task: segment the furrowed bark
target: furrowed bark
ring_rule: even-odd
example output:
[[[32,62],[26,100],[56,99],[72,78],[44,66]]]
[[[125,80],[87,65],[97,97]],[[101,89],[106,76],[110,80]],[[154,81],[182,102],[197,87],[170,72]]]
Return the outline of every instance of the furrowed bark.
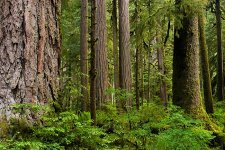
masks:
[[[0,3],[0,73],[0,115],[6,115],[7,118],[15,117],[16,114],[12,112],[11,108],[12,104],[31,103],[40,103],[44,104],[51,100],[57,100],[58,83],[59,57],[61,45],[59,25],[60,1],[58,0],[53,1],[49,0],[2,0]]]

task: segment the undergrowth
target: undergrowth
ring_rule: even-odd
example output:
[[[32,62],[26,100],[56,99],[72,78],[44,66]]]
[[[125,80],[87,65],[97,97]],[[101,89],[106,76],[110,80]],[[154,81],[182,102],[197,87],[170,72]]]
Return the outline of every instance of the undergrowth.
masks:
[[[43,150],[47,149],[62,150],[66,149],[70,150],[83,149],[122,149],[155,150],[200,150],[209,149],[210,141],[214,138],[213,133],[205,129],[204,123],[202,121],[194,119],[186,115],[183,111],[176,107],[170,106],[166,109],[159,105],[152,103],[144,106],[138,111],[129,109],[127,113],[122,114],[117,113],[115,106],[105,106],[102,110],[97,112],[97,126],[93,128],[89,112],[82,112],[78,114],[72,111],[68,111],[55,114],[50,107],[34,106],[29,106],[25,104],[15,106],[15,110],[33,109],[37,110],[33,121],[27,121],[27,119],[22,113],[20,119],[11,119],[10,126],[4,128],[4,132],[0,134],[1,138],[0,149],[4,150],[20,150],[24,149],[33,150]]]

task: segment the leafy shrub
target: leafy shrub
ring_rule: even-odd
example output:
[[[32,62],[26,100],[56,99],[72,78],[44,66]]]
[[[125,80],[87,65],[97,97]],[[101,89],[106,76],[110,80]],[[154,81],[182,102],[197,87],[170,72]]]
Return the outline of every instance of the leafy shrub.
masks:
[[[66,149],[76,149],[101,148],[106,147],[106,141],[100,138],[105,135],[100,128],[98,128],[91,126],[92,122],[90,118],[90,114],[85,112],[78,115],[73,112],[63,112],[58,114],[54,114],[48,111],[47,108],[45,115],[42,114],[38,119],[39,121],[35,123],[36,119],[31,123],[26,121],[24,117],[20,118],[15,118],[11,120],[12,125],[10,126],[11,130],[15,130],[11,134],[11,138],[3,140],[0,145],[0,149],[16,149],[14,150],[30,149],[34,150],[39,149],[53,149],[57,150]],[[29,125],[29,134],[25,133],[23,129],[27,128]],[[23,105],[28,109],[34,108],[27,105]],[[16,109],[21,109],[23,106],[15,106]]]
[[[165,150],[169,149],[178,150],[194,150],[207,149],[208,147],[209,142],[215,137],[213,135],[212,137],[212,132],[204,129],[204,123],[199,120],[195,120],[190,117],[185,115],[183,112],[178,110],[178,111],[171,114],[162,120],[158,126],[162,129],[159,134],[156,138],[154,149],[159,150]]]
[[[51,149],[60,150],[69,149],[138,149],[171,150],[189,150],[207,149],[209,143],[214,137],[210,131],[204,130],[205,126],[203,122],[192,118],[176,107],[170,105],[167,109],[163,106],[152,103],[142,106],[140,110],[138,111],[134,109],[129,109],[127,113],[118,113],[115,106],[108,105],[101,110],[97,112],[97,127],[91,126],[90,114],[86,112],[78,114],[71,111],[62,112],[58,114],[53,113],[47,110],[45,114],[40,115],[36,124],[28,125],[30,123],[23,119],[14,121],[20,122],[9,127],[15,131],[10,133],[12,134],[10,138],[4,139],[0,142],[0,149],[11,149],[15,150],[30,149],[34,150]],[[27,126],[30,130],[24,130]],[[16,107],[20,108],[21,106]]]

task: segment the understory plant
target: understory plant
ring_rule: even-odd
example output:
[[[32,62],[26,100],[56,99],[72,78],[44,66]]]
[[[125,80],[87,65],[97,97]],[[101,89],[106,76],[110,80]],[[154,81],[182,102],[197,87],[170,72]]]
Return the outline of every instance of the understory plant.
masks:
[[[172,106],[166,107],[153,103],[143,105],[140,110],[130,109],[125,113],[117,112],[116,106],[112,105],[107,105],[97,112],[97,126],[92,126],[89,112],[82,112],[78,113],[71,111],[67,111],[59,113],[54,113],[50,107],[43,109],[42,106],[15,106],[16,109],[27,108],[25,109],[32,108],[38,110],[39,114],[35,118],[32,123],[27,121],[25,117],[18,119],[14,119],[8,130],[9,136],[1,138],[0,149],[13,150],[21,150],[25,149],[32,150],[43,150],[47,149],[62,150],[66,149],[70,150],[83,149],[127,149],[170,150],[192,150],[209,149],[210,142],[214,137],[210,131],[206,130],[203,122],[192,118],[186,115],[183,111],[176,107]],[[45,110],[45,113],[40,113],[41,109]]]

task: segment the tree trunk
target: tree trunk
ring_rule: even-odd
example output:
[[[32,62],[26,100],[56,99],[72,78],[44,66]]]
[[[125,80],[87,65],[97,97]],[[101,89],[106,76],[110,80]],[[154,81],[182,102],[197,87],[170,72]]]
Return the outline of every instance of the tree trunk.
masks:
[[[119,63],[118,48],[118,36],[117,21],[117,0],[113,0],[113,5],[112,20],[113,36],[113,52],[114,60],[113,58],[114,62],[114,85],[115,89],[118,89],[119,87]]]
[[[135,87],[136,103],[136,109],[139,110],[140,104],[140,81],[139,83],[140,79],[140,47],[141,43],[140,28],[139,26],[140,20],[138,8],[138,2],[139,1],[135,0],[135,12],[136,16],[135,14],[136,20],[135,18],[136,24],[135,30],[136,34],[135,32],[136,38],[136,53],[135,60],[136,58],[135,67]]]
[[[152,40],[150,39],[151,35],[151,27],[150,25],[148,29],[149,35],[148,33],[149,38],[148,45],[148,50],[147,54],[148,54],[147,58],[148,62],[147,60],[148,66],[148,80],[147,95],[147,103],[149,103],[151,98],[151,85],[150,81],[151,73],[151,51],[150,47]],[[151,14],[151,0],[148,0],[148,13],[150,17]],[[148,23],[151,24],[151,23],[149,19]]]
[[[131,91],[132,86],[131,69],[130,49],[130,33],[129,14],[129,0],[120,0],[119,3],[119,74],[120,88],[125,92],[130,93]],[[129,97],[125,99],[127,100],[123,100],[122,104],[122,108],[124,108],[124,110],[126,106],[132,106],[132,98]]]
[[[97,5],[96,0],[92,0],[91,3],[91,36],[91,60],[90,79],[90,106],[91,118],[93,121],[93,125],[96,125],[96,55],[95,57],[96,51],[96,40],[97,42],[96,33],[96,11]]]
[[[223,68],[223,59],[222,42],[222,28],[221,17],[220,4],[220,0],[216,0],[216,17],[217,33],[217,53],[218,61],[217,59],[218,63],[218,77],[217,90],[218,94],[217,97],[219,101],[225,100],[224,99],[224,85]]]
[[[213,112],[213,101],[212,94],[211,81],[209,69],[208,53],[208,49],[206,44],[205,31],[205,26],[203,13],[202,11],[198,18],[199,26],[199,34],[200,48],[201,64],[202,72],[203,82],[204,96],[204,100],[205,104],[206,112],[212,114]]]
[[[31,103],[38,103],[45,104],[51,99],[56,101],[57,97],[59,68],[59,58],[61,45],[60,36],[59,14],[61,9],[59,0],[54,1],[46,0],[26,1],[18,0],[1,0],[0,3],[0,77],[0,114],[4,115],[8,118],[15,116],[10,107],[12,104]]]
[[[182,28],[178,28],[177,22],[175,22],[174,42],[174,46],[173,69],[173,103],[179,106],[189,113],[195,115],[199,115],[203,109],[201,101],[200,93],[199,64],[199,54],[198,31],[198,17],[193,13],[192,15],[191,13],[187,15],[183,12],[178,11],[183,14],[184,17],[180,20],[182,24]],[[180,6],[180,0],[176,0],[178,1],[176,5]]]
[[[97,108],[101,108],[102,105],[107,103],[108,100],[109,102],[109,98],[106,94],[106,90],[108,87],[108,82],[109,84],[108,77],[108,70],[107,51],[107,46],[106,48],[107,40],[106,20],[106,1],[104,0],[97,0],[96,3],[97,3],[96,16],[96,24],[97,22],[96,29],[96,36],[97,40],[96,45],[96,69],[97,73],[96,78],[96,100]]]
[[[164,48],[165,47],[161,46],[157,48],[157,52],[158,66],[158,70],[160,74],[160,97],[164,106],[167,106],[167,97],[166,84],[164,80],[165,73],[164,60]],[[156,41],[157,39],[157,44],[162,44],[161,41],[161,35],[157,34]]]
[[[151,70],[150,71],[151,67],[151,61],[150,63],[151,57],[151,53],[149,49],[148,52],[148,58],[147,56],[148,60],[147,58],[148,62],[147,60],[148,68],[148,80],[147,95],[147,103],[149,103],[151,98],[151,83],[150,85],[151,80],[150,82]],[[150,46],[150,41],[149,44]]]
[[[88,25],[87,21],[88,13],[88,0],[81,0],[81,17],[80,30],[81,28],[80,35],[80,60],[81,78],[81,91],[82,97],[81,95],[82,107],[82,111],[88,111],[89,106],[88,87],[88,50]]]

